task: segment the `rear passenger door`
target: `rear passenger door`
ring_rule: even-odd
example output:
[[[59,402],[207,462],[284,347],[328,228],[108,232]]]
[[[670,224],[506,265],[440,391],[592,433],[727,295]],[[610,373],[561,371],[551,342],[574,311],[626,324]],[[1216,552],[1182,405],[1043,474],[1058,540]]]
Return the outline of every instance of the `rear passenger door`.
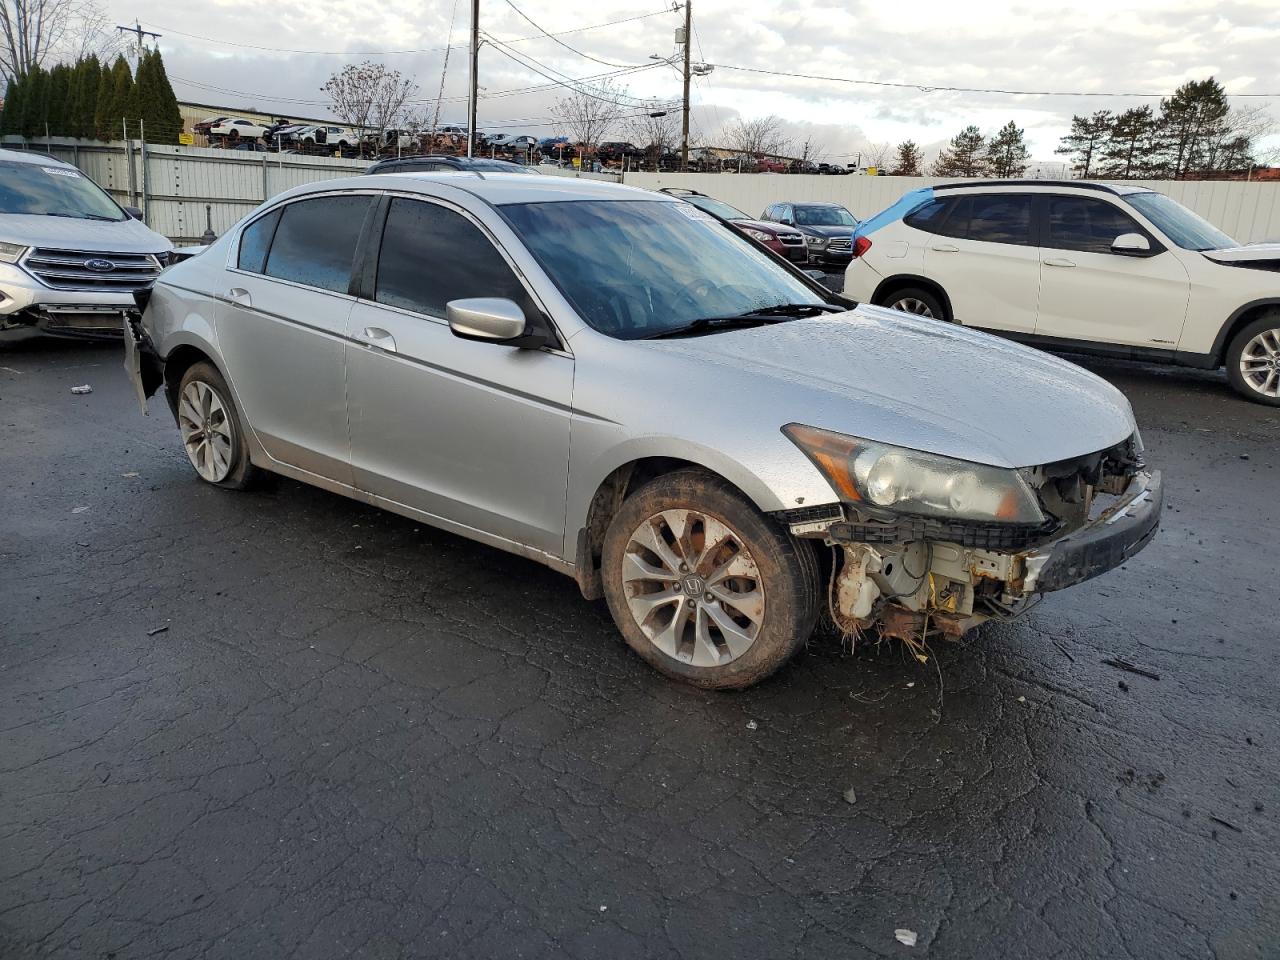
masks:
[[[1034,232],[1034,195],[1015,193],[963,194],[952,200],[944,220],[935,227],[927,245],[924,262],[924,274],[939,283],[950,300],[954,320],[965,325],[989,329],[1030,333],[1035,330],[1040,280],[1040,260]]]
[[[372,194],[345,193],[301,199],[273,209],[243,228],[234,265],[226,271],[216,320],[218,340],[229,378],[248,421],[267,453],[278,462],[350,486],[351,480],[346,404],[346,324],[354,299],[349,293],[353,262],[364,222],[372,207]]]

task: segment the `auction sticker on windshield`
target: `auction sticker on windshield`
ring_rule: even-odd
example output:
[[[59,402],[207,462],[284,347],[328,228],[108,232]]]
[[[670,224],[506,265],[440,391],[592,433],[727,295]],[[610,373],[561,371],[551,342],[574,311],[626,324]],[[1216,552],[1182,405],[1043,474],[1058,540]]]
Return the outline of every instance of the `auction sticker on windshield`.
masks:
[[[42,167],[40,169],[45,173],[50,175],[74,178],[79,178],[80,174],[76,171],[67,169]]]
[[[692,220],[707,222],[716,222],[715,218],[711,215],[691,204],[685,203],[680,203],[677,207],[683,215]]]

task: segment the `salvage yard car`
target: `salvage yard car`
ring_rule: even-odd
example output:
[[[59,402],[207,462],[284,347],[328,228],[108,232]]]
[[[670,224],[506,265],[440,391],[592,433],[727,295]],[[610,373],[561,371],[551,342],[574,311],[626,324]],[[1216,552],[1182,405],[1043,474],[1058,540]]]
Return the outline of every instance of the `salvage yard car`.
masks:
[[[141,211],[124,209],[76,167],[34,152],[0,150],[0,342],[42,334],[70,337],[119,339],[124,313],[134,306],[134,292],[148,287],[170,260],[172,244],[140,222]]]
[[[721,219],[729,222],[741,232],[763,244],[774,252],[793,262],[806,263],[808,259],[804,234],[792,228],[773,222],[757,220],[726,203],[696,191],[683,188],[663,188],[661,192],[677,197]]]
[[[784,202],[771,205],[762,213],[761,220],[776,222],[796,228],[805,235],[808,257],[813,263],[846,267],[852,256],[852,234],[858,222],[848,210],[838,204],[823,202],[809,202],[799,203]]]
[[[301,186],[266,203],[196,257],[167,270],[127,326],[126,363],[143,403],[163,384],[190,464],[201,480],[223,488],[244,489],[263,470],[279,473],[541,562],[574,577],[586,598],[604,597],[627,644],[663,673],[706,688],[745,687],[773,673],[806,642],[825,603],[846,630],[870,629],[916,642],[1018,615],[1037,597],[1117,567],[1148,543],[1159,525],[1162,481],[1148,467],[1130,405],[1110,384],[1060,359],[980,333],[844,300],[684,200],[611,183],[497,174],[440,173],[366,176]]]
[[[1232,388],[1251,401],[1280,407],[1280,243],[1240,244],[1170,197],[1143,187],[1075,181],[1003,181],[947,183],[912,192],[856,228],[853,260],[846,271],[845,292],[852,297],[928,317],[978,327],[1048,349],[1216,369],[1225,365]]]

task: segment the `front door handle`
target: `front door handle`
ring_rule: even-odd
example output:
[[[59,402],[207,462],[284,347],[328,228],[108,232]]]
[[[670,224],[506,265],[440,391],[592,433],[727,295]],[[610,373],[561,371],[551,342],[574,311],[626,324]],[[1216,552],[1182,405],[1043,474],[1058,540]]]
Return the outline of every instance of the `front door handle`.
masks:
[[[1043,261],[1045,266],[1065,268],[1070,268],[1076,266],[1075,262],[1065,258],[1048,258]]]
[[[935,252],[946,253],[954,253],[959,251],[959,248],[954,245],[946,244],[938,244],[930,247],[931,250]]]
[[[228,290],[226,294],[226,299],[231,303],[235,305],[247,308],[252,307],[252,299],[249,291],[243,288],[235,287]]]
[[[364,340],[368,345],[394,354],[397,349],[395,338],[385,329],[376,327],[365,327],[363,333]]]

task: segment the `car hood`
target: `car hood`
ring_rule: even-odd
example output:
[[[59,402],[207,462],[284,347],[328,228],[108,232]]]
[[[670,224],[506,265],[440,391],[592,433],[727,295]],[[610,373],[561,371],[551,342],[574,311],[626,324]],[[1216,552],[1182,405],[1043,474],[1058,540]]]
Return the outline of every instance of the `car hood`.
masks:
[[[1211,260],[1225,264],[1252,263],[1259,261],[1280,261],[1280,241],[1247,244],[1223,249],[1203,251],[1204,256]]]
[[[851,236],[855,228],[852,226],[847,226],[835,225],[831,226],[821,225],[798,225],[797,229],[803,232],[813,235],[825,237],[829,238],[834,237],[847,237]]]
[[[1028,347],[961,327],[866,305],[845,313],[697,337],[643,342],[659,350],[720,368],[713,379],[719,395],[743,404],[745,416],[805,424],[863,438],[999,467],[1034,466],[1093,453],[1126,440],[1136,429],[1128,400],[1109,383],[1075,365]]]
[[[166,238],[154,232],[139,221],[131,218],[122,221],[112,222],[28,214],[0,214],[0,240],[21,245],[48,247],[86,252],[119,253],[157,253],[171,250],[171,244]]]

